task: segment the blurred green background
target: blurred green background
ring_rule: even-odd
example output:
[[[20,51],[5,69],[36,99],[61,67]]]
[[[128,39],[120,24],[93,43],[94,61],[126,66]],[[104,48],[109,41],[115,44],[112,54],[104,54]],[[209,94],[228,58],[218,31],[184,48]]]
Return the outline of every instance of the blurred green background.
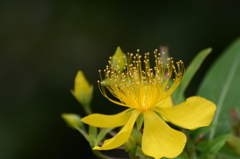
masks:
[[[73,81],[78,70],[83,70],[89,81],[95,86],[94,99],[92,106],[94,112],[105,113],[116,113],[124,108],[116,106],[102,97],[97,88],[98,70],[104,68],[107,63],[108,57],[114,53],[117,46],[121,46],[123,52],[135,52],[138,48],[143,53],[147,51],[151,52],[160,45],[168,45],[171,55],[176,61],[183,60],[186,67],[199,51],[208,47],[213,47],[213,51],[195,76],[187,91],[186,96],[194,95],[204,75],[208,69],[227,45],[240,35],[240,1],[222,1],[202,0],[192,1],[188,0],[176,1],[118,1],[59,1],[1,0],[0,5],[0,87],[1,91],[0,100],[0,159],[53,159],[66,158],[70,159],[89,158],[94,158],[86,141],[78,132],[67,127],[61,117],[61,113],[77,113],[83,116],[85,115],[81,107],[69,91],[73,88]]]

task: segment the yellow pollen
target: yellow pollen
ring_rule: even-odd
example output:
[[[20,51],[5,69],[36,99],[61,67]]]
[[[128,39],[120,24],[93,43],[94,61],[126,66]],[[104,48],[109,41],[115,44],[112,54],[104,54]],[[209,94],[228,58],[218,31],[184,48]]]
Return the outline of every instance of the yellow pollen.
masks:
[[[140,50],[138,48],[137,54],[129,53],[127,55],[127,62],[123,70],[119,70],[119,67],[114,67],[110,61],[108,61],[108,64],[104,70],[104,75],[102,78],[102,73],[99,69],[100,81],[98,81],[99,88],[102,94],[108,99],[114,103],[120,105],[124,106],[138,109],[144,111],[153,108],[156,104],[163,103],[168,96],[170,96],[177,87],[181,82],[183,77],[184,67],[183,63],[181,60],[174,65],[173,57],[167,59],[165,53],[159,53],[157,49],[154,52],[154,59],[155,65],[152,69],[150,66],[150,53],[145,53],[143,57],[139,54]],[[106,88],[111,94],[119,100],[119,101],[114,100],[107,95]],[[162,58],[166,58],[165,64],[162,59]],[[173,82],[170,83],[171,79]],[[118,61],[119,63],[122,61]]]

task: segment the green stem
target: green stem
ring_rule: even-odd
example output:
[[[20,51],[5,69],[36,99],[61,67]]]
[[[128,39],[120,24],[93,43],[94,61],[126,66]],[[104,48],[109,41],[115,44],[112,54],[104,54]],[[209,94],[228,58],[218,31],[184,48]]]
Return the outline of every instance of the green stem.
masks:
[[[90,108],[90,105],[85,105],[84,108],[85,113],[88,115],[92,114],[92,112]]]

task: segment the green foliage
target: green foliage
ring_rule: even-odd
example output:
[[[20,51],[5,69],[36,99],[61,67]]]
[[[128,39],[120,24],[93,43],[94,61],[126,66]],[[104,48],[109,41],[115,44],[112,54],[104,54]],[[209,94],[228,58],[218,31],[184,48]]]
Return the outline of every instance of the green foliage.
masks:
[[[97,137],[96,141],[96,145],[98,145],[103,139],[107,134],[108,133],[114,129],[115,128],[104,128],[106,129],[101,129]]]
[[[233,149],[236,153],[240,154],[240,138],[235,136],[234,136],[230,138],[229,138],[227,142],[227,145]]]
[[[142,141],[142,133],[139,131],[134,127],[132,131],[131,136],[132,137],[136,140],[137,144],[141,145]]]
[[[180,155],[173,159],[190,159],[186,153],[184,152],[183,151]],[[169,159],[165,157],[164,157],[161,159]]]
[[[206,146],[205,147],[201,153],[200,157],[202,157],[208,155],[213,155],[217,153],[224,145],[228,139],[232,136],[231,134],[227,134],[227,135],[220,136],[212,141]]]
[[[136,121],[137,130],[140,130],[142,126],[144,119],[142,112],[138,117]]]
[[[146,157],[139,146],[140,144],[141,146],[142,138],[142,133],[135,128],[133,128],[131,135],[128,140],[124,145],[125,150],[129,153],[129,154],[132,159],[136,159],[138,157],[136,156],[143,158],[145,158]]]
[[[212,50],[211,48],[207,48],[198,53],[198,54],[187,68],[185,73],[184,74],[184,78],[182,82],[179,87],[175,91],[173,94],[173,98],[174,98],[176,104],[178,104],[185,101],[184,93],[191,80],[201,65],[204,60],[209,54]]]
[[[129,137],[127,142],[125,142],[124,147],[126,151],[126,153],[127,151],[132,159],[137,159],[136,154],[137,143],[135,139],[131,136]]]
[[[229,114],[230,110],[237,107],[240,108],[240,102],[239,97],[240,91],[239,86],[240,76],[239,71],[240,73],[240,38],[239,38],[231,44],[223,53],[208,72],[202,83],[200,88],[197,94],[210,100],[214,102],[217,106],[217,110],[215,116],[213,120],[212,125],[217,125],[216,127],[212,127],[210,131],[209,139],[213,141],[214,135],[218,136],[223,134],[230,133],[231,129],[230,124],[230,116]]]
[[[215,155],[206,155],[204,156],[203,156],[197,159],[217,159],[217,156]]]
[[[190,159],[184,150],[178,157],[174,158],[175,159]]]
[[[239,159],[240,158],[239,154],[235,153],[233,150],[228,147],[224,146],[218,153],[217,155],[218,155],[220,159]]]

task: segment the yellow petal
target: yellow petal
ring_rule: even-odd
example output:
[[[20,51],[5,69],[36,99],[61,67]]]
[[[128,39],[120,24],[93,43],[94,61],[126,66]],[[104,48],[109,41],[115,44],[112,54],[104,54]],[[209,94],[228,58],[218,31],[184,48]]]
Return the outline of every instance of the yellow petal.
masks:
[[[102,146],[102,147],[96,146],[92,149],[97,150],[107,150],[116,148],[124,144],[128,139],[128,138],[130,135],[132,131],[133,126],[138,116],[141,112],[139,110],[135,110],[131,112],[130,111],[131,116],[126,124],[117,135],[110,139],[106,140],[105,141],[103,145]]]
[[[126,110],[120,113],[113,115],[94,114],[92,114],[81,119],[81,121],[89,125],[97,127],[101,127],[105,128],[112,127],[117,127],[122,126],[127,123],[131,115],[132,114],[127,112],[131,110],[129,109]]]
[[[171,96],[168,97],[164,100],[159,102],[159,103],[156,104],[156,107],[165,108],[173,107],[173,101]]]
[[[170,96],[168,97],[164,100],[165,101],[160,102],[155,106],[157,107],[164,108],[168,108],[173,107],[173,101],[171,96]],[[168,118],[167,120],[164,116],[163,118],[164,120],[168,122]],[[155,108],[154,109],[155,111]]]
[[[144,116],[144,129],[142,141],[142,148],[143,152],[147,155],[156,158],[154,159],[159,159],[163,157],[172,158],[173,158],[177,156],[182,152],[186,142],[186,136],[181,132],[175,130],[168,126],[155,112],[151,111],[145,111],[147,112],[143,112]]]
[[[158,108],[154,110],[156,110],[164,117],[176,125],[189,129],[195,129],[199,127],[208,126],[211,122],[213,118],[216,109],[216,105],[210,101],[205,99],[201,97],[194,96],[187,99],[186,102],[180,104],[174,107],[168,108]]]

